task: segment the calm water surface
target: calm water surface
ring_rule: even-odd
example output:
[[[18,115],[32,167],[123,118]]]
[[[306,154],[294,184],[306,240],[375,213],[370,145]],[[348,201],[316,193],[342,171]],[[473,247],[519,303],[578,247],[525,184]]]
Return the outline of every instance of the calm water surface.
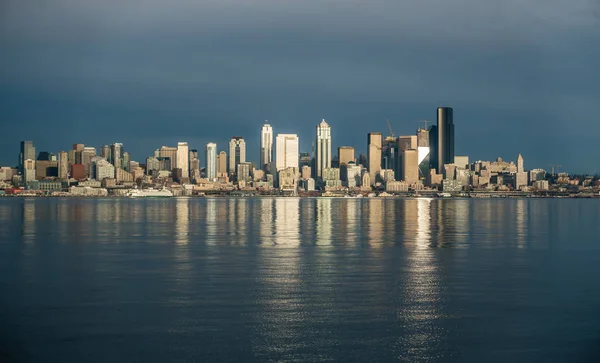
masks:
[[[178,362],[341,361],[576,362],[600,361],[600,202],[595,200],[544,200],[310,199],[178,199],[151,200],[109,199],[6,199],[0,199],[0,362]]]

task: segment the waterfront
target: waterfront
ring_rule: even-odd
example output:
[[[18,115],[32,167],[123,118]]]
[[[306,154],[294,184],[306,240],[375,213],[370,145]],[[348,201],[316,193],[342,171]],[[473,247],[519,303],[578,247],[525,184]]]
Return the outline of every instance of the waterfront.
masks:
[[[586,361],[598,358],[600,335],[600,283],[600,205],[596,200],[532,199],[240,198],[102,199],[8,198],[0,200],[0,281],[3,293],[0,299],[0,357],[29,362],[232,361]]]

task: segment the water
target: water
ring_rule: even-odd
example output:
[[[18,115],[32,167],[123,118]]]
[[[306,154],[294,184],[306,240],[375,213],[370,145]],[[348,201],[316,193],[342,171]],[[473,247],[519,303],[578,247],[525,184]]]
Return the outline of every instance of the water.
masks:
[[[547,199],[532,200],[320,199],[169,199],[157,200],[103,199],[11,199],[0,199],[0,362],[169,362],[350,361],[571,362],[599,361],[600,347],[600,204],[597,200]]]

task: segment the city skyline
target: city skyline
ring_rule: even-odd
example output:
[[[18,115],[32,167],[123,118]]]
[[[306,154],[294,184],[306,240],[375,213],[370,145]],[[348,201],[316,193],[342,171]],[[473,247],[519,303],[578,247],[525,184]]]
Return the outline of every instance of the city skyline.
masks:
[[[258,145],[257,125],[267,118],[280,133],[298,133],[302,151],[310,151],[315,121],[323,118],[338,131],[332,137],[332,145],[357,145],[357,153],[363,153],[364,133],[387,130],[387,118],[397,134],[412,134],[418,120],[434,120],[437,105],[453,105],[462,122],[456,133],[456,154],[484,160],[511,156],[516,148],[535,165],[563,164],[574,172],[600,173],[600,153],[593,138],[600,130],[593,120],[599,92],[594,80],[595,64],[600,64],[598,4],[585,1],[544,4],[542,14],[534,3],[495,3],[487,7],[473,0],[451,5],[440,0],[421,2],[376,1],[345,6],[336,2],[308,1],[298,5],[261,0],[244,7],[239,0],[224,3],[178,2],[139,7],[92,1],[74,4],[58,0],[31,7],[22,2],[5,2],[3,10],[0,50],[4,56],[0,74],[3,101],[0,117],[7,140],[34,140],[40,150],[59,150],[76,140],[99,147],[114,140],[123,142],[134,156],[149,153],[148,145],[163,144],[174,145],[182,139],[198,148],[212,141],[225,146],[233,132],[244,136],[249,145]],[[0,164],[15,165],[14,146],[4,142],[0,146]],[[450,30],[443,24],[446,13],[455,20]],[[248,157],[258,161],[256,147]]]

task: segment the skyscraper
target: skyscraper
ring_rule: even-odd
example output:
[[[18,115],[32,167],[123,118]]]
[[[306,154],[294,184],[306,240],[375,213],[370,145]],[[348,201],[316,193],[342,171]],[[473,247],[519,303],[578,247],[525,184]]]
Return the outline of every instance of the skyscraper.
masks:
[[[187,142],[178,142],[177,151],[177,164],[176,168],[181,169],[182,173],[182,178],[189,178],[189,150]]]
[[[449,164],[454,162],[454,132],[453,113],[453,109],[449,107],[439,107],[437,110],[437,132],[438,136],[437,141],[437,169],[439,174],[443,173],[445,164]]]
[[[418,154],[419,172],[421,177],[424,177],[429,174],[430,166],[430,140],[429,131],[420,127],[417,131],[417,148]]]
[[[402,151],[402,180],[409,184],[414,184],[419,180],[418,157],[418,151],[414,149],[410,149]]]
[[[246,145],[244,139],[240,136],[233,136],[229,143],[229,173],[233,175],[237,170],[237,166],[238,164],[246,161]]]
[[[115,143],[111,145],[111,159],[108,161],[116,168],[114,169],[118,169],[122,168],[123,147],[123,143]]]
[[[218,154],[217,159],[217,177],[221,177],[226,175],[227,173],[227,155],[225,151],[222,151]]]
[[[331,168],[331,162],[332,158],[331,151],[331,129],[329,125],[323,119],[320,124],[316,128],[316,174],[315,174],[317,178],[321,178],[323,169],[327,168]]]
[[[260,166],[261,169],[264,169],[266,165],[271,163],[273,158],[273,131],[271,125],[268,124],[268,121],[264,121],[267,122],[262,126],[261,133]]]
[[[299,137],[295,134],[279,134],[276,138],[276,170],[279,171],[291,167],[299,168]]]
[[[77,144],[73,144],[72,150],[73,148],[74,152],[74,156],[73,163],[78,164],[82,164],[82,153],[85,147],[85,145],[81,143]]]
[[[62,180],[66,180],[68,177],[68,165],[69,167],[68,158],[68,153],[64,151],[60,151],[58,157],[58,178]]]
[[[381,160],[382,138],[382,134],[379,132],[373,132],[368,134],[368,152],[367,156],[368,160],[368,171],[371,176],[371,184],[375,184],[376,180],[376,175],[378,175],[381,169]]]
[[[211,181],[215,181],[217,177],[217,144],[212,142],[206,145],[206,177]]]
[[[517,160],[517,171],[518,173],[525,172],[524,167],[524,160],[521,154],[519,153]]]
[[[169,166],[168,170],[170,171],[175,168],[176,168],[177,162],[177,148],[175,147],[162,146],[159,150],[159,157],[163,159],[163,164],[166,164],[166,160],[168,157],[169,162]]]
[[[21,150],[20,151],[19,164],[22,174],[24,170],[24,161],[28,159],[35,160],[36,151],[32,141],[22,141],[20,146]]]
[[[354,147],[350,146],[342,146],[338,147],[338,152],[339,162],[340,166],[345,165],[346,165],[351,162],[355,162],[355,151]]]
[[[101,156],[104,157],[110,164],[111,158],[111,147],[108,145],[104,145],[101,150]]]

